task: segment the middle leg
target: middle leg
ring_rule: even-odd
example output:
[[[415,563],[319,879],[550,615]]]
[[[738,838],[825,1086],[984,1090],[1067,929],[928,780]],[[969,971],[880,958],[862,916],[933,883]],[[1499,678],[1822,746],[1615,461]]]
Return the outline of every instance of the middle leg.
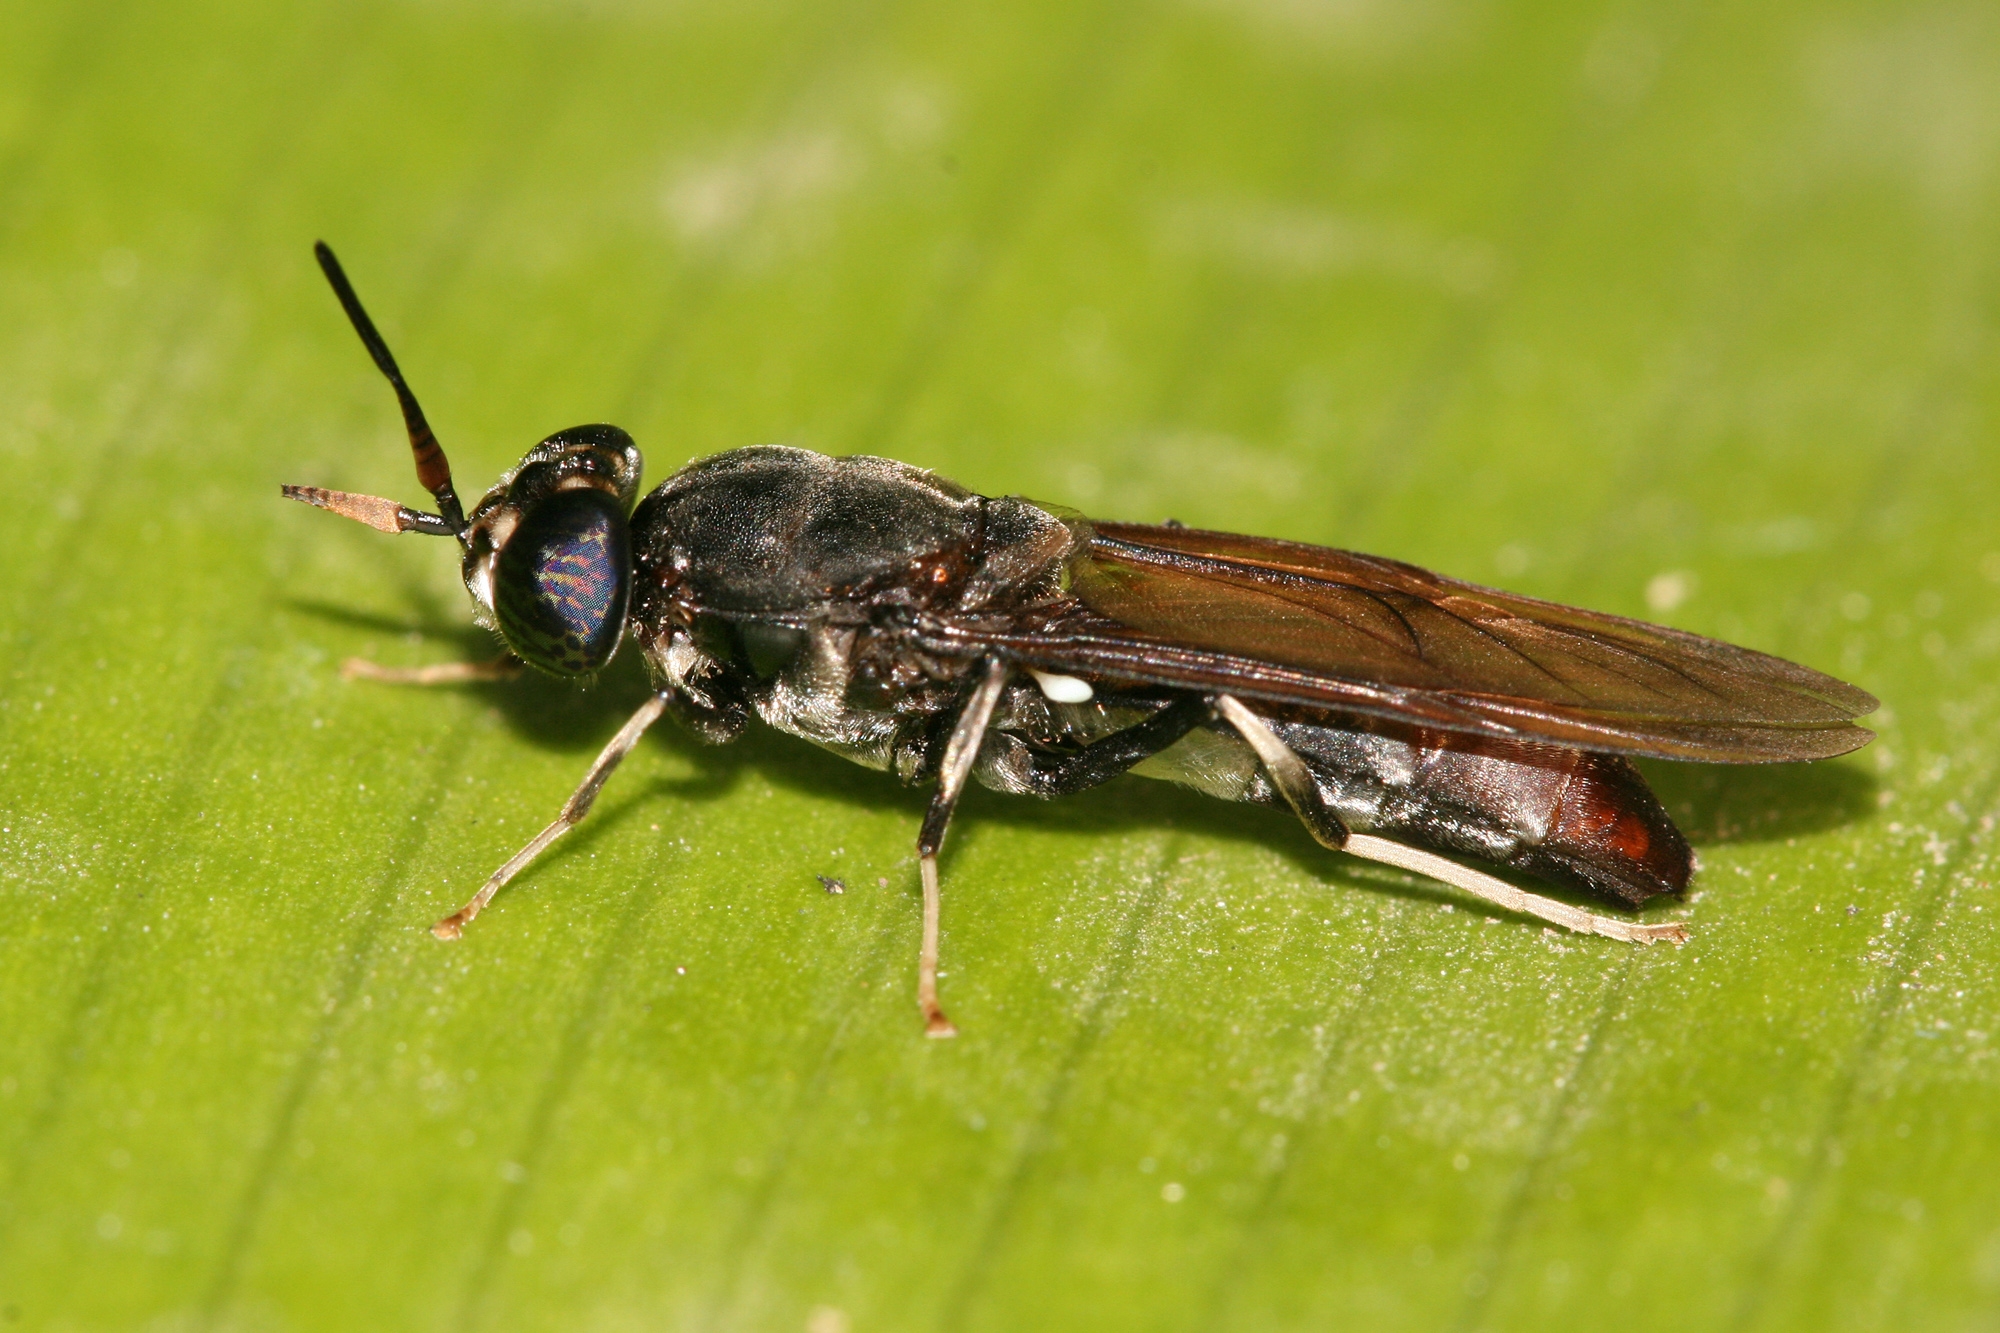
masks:
[[[918,999],[925,1021],[927,1038],[956,1037],[957,1031],[942,1010],[937,997],[937,962],[941,895],[937,859],[955,805],[969,777],[1007,680],[1007,666],[995,659],[985,665],[983,676],[960,714],[947,741],[938,786],[921,828],[918,846],[923,892],[923,930],[919,964]]]

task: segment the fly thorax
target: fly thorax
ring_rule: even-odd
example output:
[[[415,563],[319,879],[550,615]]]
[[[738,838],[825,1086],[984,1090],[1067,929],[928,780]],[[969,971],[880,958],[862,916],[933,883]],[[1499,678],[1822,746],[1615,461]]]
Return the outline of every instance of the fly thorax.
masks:
[[[891,711],[858,705],[850,699],[851,657],[855,630],[821,623],[803,631],[796,653],[775,675],[752,686],[751,702],[760,717],[774,728],[813,742],[853,760],[875,768],[888,768],[900,719]]]
[[[639,602],[647,606],[668,595],[708,612],[767,619],[809,617],[835,602],[856,609],[967,612],[1002,611],[1057,594],[1064,559],[1077,540],[1070,524],[1044,508],[1016,498],[988,499],[917,467],[868,456],[832,457],[801,449],[763,446],[736,450],[691,463],[647,496],[633,516]]]
[[[674,584],[676,595],[708,612],[768,619],[811,614],[814,608],[929,557],[964,544],[976,530],[978,496],[928,473],[890,460],[862,457],[834,458],[800,449],[767,446],[741,449],[695,462],[671,477],[644,500],[633,518],[641,583]]]

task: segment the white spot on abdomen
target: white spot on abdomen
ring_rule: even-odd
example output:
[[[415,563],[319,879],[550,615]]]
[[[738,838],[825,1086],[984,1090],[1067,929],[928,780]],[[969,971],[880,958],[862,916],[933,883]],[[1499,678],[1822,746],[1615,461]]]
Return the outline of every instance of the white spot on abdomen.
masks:
[[[1090,701],[1094,696],[1093,687],[1086,681],[1076,677],[1030,669],[1029,673],[1035,680],[1044,696],[1052,702],[1068,704],[1080,704]]]

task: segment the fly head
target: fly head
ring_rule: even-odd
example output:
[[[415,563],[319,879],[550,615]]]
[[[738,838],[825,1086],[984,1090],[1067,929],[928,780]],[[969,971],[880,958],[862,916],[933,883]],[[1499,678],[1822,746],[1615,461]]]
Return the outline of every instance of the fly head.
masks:
[[[641,456],[627,433],[611,425],[585,425],[560,432],[539,443],[485,495],[468,520],[454,488],[448,462],[415,397],[330,249],[322,242],[314,248],[320,264],[363,344],[394,390],[402,410],[420,482],[435,497],[439,513],[414,510],[385,498],[304,486],[284,486],[283,494],[387,531],[456,537],[463,551],[462,576],[478,607],[479,621],[498,631],[516,656],[547,673],[572,676],[593,673],[608,663],[623,637],[634,577],[629,518],[641,474]]]
[[[588,425],[565,430],[541,442],[477,505],[466,530],[462,573],[468,590],[516,655],[537,668],[556,675],[585,675],[603,668],[616,652],[627,620],[632,584],[632,549],[628,516],[640,480],[640,452],[622,429],[607,425]]]

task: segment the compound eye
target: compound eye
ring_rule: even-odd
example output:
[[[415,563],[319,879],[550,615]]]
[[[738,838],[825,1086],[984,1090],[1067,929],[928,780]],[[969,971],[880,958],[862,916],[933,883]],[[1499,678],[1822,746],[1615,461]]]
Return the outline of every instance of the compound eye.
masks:
[[[498,553],[494,584],[494,609],[501,632],[512,650],[533,666],[555,674],[572,675],[594,672],[609,662],[622,636],[630,593],[632,560],[626,518],[618,499],[595,488],[581,487],[549,494],[532,503]]]

